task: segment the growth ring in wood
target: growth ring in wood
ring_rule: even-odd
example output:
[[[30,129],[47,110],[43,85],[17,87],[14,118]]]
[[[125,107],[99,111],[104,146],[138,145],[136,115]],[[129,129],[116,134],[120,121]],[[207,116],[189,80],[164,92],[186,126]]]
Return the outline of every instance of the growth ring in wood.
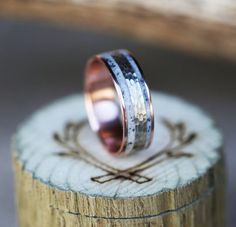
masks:
[[[38,227],[57,226],[159,226],[167,227],[174,226],[194,227],[207,226],[224,226],[224,165],[222,155],[222,135],[215,126],[214,121],[198,108],[176,97],[152,92],[154,112],[158,110],[156,117],[156,127],[153,144],[147,151],[123,158],[116,158],[108,154],[88,125],[84,104],[84,97],[80,95],[74,95],[56,102],[38,111],[20,126],[16,133],[13,146],[14,150],[14,162],[16,177],[16,185],[18,212],[20,226],[34,226]]]

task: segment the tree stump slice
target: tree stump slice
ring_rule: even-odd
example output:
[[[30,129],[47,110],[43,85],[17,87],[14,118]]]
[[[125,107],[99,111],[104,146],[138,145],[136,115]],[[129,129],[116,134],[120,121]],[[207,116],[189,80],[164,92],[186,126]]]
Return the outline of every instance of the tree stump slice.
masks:
[[[13,159],[15,168],[17,201],[19,222],[21,227],[86,226],[156,226],[169,227],[173,226],[196,227],[221,227],[225,225],[224,203],[225,191],[224,162],[222,152],[223,139],[213,120],[198,108],[176,97],[153,92],[153,101],[156,121],[154,139],[153,143],[149,149],[127,157],[119,158],[112,157],[106,152],[96,136],[91,130],[88,124],[82,95],[76,95],[65,98],[50,105],[38,111],[19,127],[13,141]]]

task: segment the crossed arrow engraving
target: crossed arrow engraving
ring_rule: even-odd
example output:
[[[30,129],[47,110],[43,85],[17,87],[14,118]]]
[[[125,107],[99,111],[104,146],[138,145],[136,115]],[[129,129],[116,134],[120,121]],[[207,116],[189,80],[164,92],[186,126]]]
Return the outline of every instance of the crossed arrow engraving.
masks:
[[[65,126],[62,134],[56,133],[53,136],[54,140],[65,149],[61,152],[57,152],[56,154],[63,157],[70,157],[81,160],[100,169],[106,173],[99,176],[91,177],[91,180],[98,183],[105,183],[110,181],[119,179],[128,180],[141,184],[148,182],[152,180],[152,178],[145,176],[141,174],[143,171],[156,165],[170,158],[188,157],[189,159],[193,155],[184,151],[183,151],[185,147],[193,142],[196,139],[197,135],[195,132],[187,133],[186,126],[183,122],[173,123],[166,119],[162,119],[162,123],[168,130],[170,137],[169,143],[161,150],[145,160],[131,167],[124,169],[118,169],[111,166],[105,163],[98,159],[81,146],[78,140],[78,135],[81,129],[88,122],[85,120],[78,123],[72,122],[68,122]]]

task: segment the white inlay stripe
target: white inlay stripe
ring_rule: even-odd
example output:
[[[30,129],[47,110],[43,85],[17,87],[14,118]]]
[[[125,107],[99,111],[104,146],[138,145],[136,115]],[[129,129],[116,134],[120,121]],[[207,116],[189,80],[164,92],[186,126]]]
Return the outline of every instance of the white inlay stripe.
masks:
[[[134,118],[135,114],[134,112],[134,108],[132,104],[130,91],[124,76],[119,66],[114,59],[109,53],[105,53],[100,56],[106,61],[113,73],[114,80],[117,82],[120,88],[122,94],[123,100],[126,110],[125,114],[127,118],[127,144],[125,152],[126,154],[130,153],[133,149],[135,142],[135,134],[136,134]]]

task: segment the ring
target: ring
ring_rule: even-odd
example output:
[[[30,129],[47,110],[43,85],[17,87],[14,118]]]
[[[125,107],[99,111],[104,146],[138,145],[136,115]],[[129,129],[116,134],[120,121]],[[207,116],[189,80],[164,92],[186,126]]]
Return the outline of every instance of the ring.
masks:
[[[115,51],[99,54],[91,58],[87,63],[85,73],[85,99],[88,118],[92,130],[96,132],[98,136],[109,152],[114,155],[125,155],[148,148],[152,141],[154,126],[154,116],[150,92],[148,86],[144,80],[142,71],[135,58],[126,50],[115,50]]]

